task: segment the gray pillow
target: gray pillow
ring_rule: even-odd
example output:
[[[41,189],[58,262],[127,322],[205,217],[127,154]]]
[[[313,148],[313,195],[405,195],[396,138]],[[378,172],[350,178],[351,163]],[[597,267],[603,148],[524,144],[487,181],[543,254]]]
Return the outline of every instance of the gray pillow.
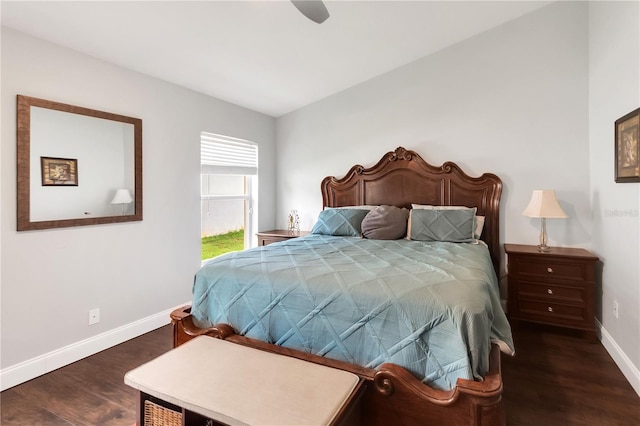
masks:
[[[370,212],[368,210],[353,208],[325,208],[320,214],[311,232],[313,234],[317,234],[337,236],[361,236],[361,224],[363,219]]]
[[[370,239],[391,240],[399,239],[405,237],[407,232],[407,223],[409,215],[409,210],[405,208],[401,208],[393,206],[383,205],[375,208],[368,213],[363,220],[361,225],[363,237]]]
[[[412,209],[421,209],[444,210],[459,210],[470,209],[470,207],[460,206],[442,206],[428,205],[412,204]],[[482,233],[483,228],[485,220],[485,216],[480,216],[476,215],[475,218],[474,239],[479,239]]]
[[[475,222],[474,217],[476,212],[476,208],[461,210],[441,210],[411,209],[408,228],[408,236],[410,240],[429,241],[470,242],[475,241],[473,233],[475,226]]]

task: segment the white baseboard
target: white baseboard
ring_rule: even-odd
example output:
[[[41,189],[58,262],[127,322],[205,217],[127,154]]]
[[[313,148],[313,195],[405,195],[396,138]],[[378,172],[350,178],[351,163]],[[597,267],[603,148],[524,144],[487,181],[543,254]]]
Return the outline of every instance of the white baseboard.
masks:
[[[25,361],[0,370],[0,390],[2,391],[94,354],[161,327],[170,322],[170,314],[174,309],[191,303],[187,302],[172,308],[97,335]]]
[[[639,396],[640,396],[640,371],[627,356],[598,320],[596,320],[596,327],[600,330],[601,340],[602,344],[609,353],[618,367],[619,367],[625,377]]]

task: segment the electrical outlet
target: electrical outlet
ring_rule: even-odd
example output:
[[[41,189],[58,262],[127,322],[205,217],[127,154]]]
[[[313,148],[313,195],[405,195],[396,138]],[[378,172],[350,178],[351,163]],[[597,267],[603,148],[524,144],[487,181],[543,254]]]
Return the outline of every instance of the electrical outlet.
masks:
[[[98,323],[100,320],[100,309],[93,309],[89,311],[89,325],[92,325]]]
[[[618,303],[619,302],[615,301],[613,303],[613,315],[617,320],[619,316],[619,308]]]

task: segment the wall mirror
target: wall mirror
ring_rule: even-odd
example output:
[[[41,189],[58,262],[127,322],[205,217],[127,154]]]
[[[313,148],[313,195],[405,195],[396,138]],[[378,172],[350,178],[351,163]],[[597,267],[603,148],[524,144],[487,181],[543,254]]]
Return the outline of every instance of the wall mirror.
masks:
[[[142,120],[131,117],[25,96],[17,96],[17,230],[21,231],[135,221],[142,221]]]

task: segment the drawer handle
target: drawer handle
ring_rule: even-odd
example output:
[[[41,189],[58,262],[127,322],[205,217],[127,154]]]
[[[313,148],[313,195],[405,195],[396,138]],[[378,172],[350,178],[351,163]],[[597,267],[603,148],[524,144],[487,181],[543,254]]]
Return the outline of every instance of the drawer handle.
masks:
[[[551,295],[552,295],[554,294],[552,289],[548,288],[550,289],[547,289],[547,293]]]
[[[553,312],[553,308],[552,307],[548,307],[547,309],[549,312]]]
[[[553,269],[550,267],[548,267],[547,270],[548,273],[554,273]]]

